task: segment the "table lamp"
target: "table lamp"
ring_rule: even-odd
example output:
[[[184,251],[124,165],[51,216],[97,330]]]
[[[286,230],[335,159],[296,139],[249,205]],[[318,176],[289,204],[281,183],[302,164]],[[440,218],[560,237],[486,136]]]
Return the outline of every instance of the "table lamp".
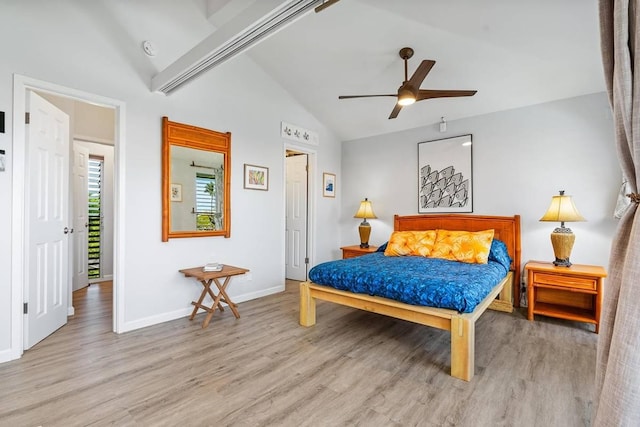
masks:
[[[362,218],[363,220],[359,227],[359,231],[361,243],[360,246],[362,248],[368,248],[369,246],[368,242],[371,231],[371,226],[367,221],[368,217],[374,219],[378,217],[373,213],[371,202],[366,198],[361,202],[358,210],[354,216],[354,218]]]
[[[572,248],[575,240],[575,236],[570,228],[564,226],[564,222],[570,222],[585,221],[576,208],[571,197],[567,195],[561,190],[558,195],[552,197],[551,203],[547,211],[539,221],[546,221],[561,222],[560,227],[556,228],[551,234],[551,240],[554,251],[555,257],[554,265],[568,267],[572,265],[569,260]]]

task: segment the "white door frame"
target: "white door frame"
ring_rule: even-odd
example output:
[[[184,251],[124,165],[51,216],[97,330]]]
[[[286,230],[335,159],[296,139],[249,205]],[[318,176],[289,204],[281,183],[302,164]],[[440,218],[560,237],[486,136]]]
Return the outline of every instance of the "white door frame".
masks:
[[[25,201],[26,129],[25,120],[27,91],[32,90],[95,104],[114,109],[115,116],[114,167],[114,256],[113,299],[113,332],[120,332],[124,321],[124,266],[122,261],[125,255],[124,238],[124,208],[125,190],[124,186],[125,142],[125,102],[31,78],[14,73],[13,100],[12,181],[12,209],[11,240],[12,250],[11,273],[11,317],[12,321],[10,359],[20,358],[24,350],[23,341],[24,330],[23,326],[24,320],[23,316],[25,253]]]
[[[315,176],[317,167],[317,151],[308,147],[288,142],[284,142],[283,146],[282,163],[283,176],[286,178],[286,154],[287,150],[297,151],[308,155],[308,168],[307,177],[308,181],[307,186],[308,190],[307,197],[308,202],[307,215],[308,220],[307,229],[307,255],[309,259],[309,265],[307,269],[307,273],[313,263],[315,252],[314,238],[315,234],[315,206],[316,200],[315,196],[317,193],[316,189],[317,185]],[[283,179],[283,193],[285,196],[283,199],[283,222],[282,226],[283,234],[286,233],[286,207],[287,203],[286,190],[286,179]],[[283,263],[283,283],[286,278],[286,267]],[[284,246],[284,256],[286,261],[286,243]]]

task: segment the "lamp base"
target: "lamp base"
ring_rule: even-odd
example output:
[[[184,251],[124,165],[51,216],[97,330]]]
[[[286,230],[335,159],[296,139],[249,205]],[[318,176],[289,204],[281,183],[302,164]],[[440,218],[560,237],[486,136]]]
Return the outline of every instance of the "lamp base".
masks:
[[[371,227],[369,223],[365,219],[359,226],[359,233],[361,242],[360,247],[363,248],[368,248],[369,244],[368,243],[371,231]]]
[[[554,251],[555,259],[553,265],[565,267],[570,267],[571,263],[569,259],[575,239],[575,236],[569,228],[563,227],[558,227],[551,234],[551,240]]]
[[[569,261],[569,258],[563,259],[556,258],[554,262],[553,260],[553,264],[556,266],[565,267],[569,267],[573,264]]]

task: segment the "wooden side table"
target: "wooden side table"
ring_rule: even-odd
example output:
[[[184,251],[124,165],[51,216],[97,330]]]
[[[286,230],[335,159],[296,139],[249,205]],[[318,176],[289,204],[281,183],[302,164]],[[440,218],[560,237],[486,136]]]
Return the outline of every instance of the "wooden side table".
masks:
[[[595,324],[595,333],[599,332],[600,315],[603,297],[603,283],[607,273],[602,266],[573,264],[569,267],[554,266],[551,262],[530,261],[524,266],[527,272],[528,320],[533,321],[535,314]]]
[[[178,270],[187,277],[192,277],[199,281],[203,286],[202,292],[197,302],[193,301],[190,303],[195,306],[189,319],[193,320],[199,308],[208,312],[203,323],[202,328],[207,328],[216,307],[221,311],[225,311],[220,303],[222,302],[226,303],[233,313],[236,318],[241,318],[237,309],[237,304],[233,303],[225,291],[228,285],[231,277],[249,272],[249,270],[242,268],[227,265],[223,265],[222,271],[204,272],[202,266],[193,268]],[[211,307],[206,306],[202,303],[206,295],[210,295],[213,300]],[[218,295],[211,288],[211,284],[215,284],[218,289]],[[224,278],[222,285],[219,280]]]
[[[375,252],[379,248],[376,246],[370,246],[367,248],[362,248],[358,245],[349,246],[341,247],[343,255],[343,259],[357,257],[371,253]]]

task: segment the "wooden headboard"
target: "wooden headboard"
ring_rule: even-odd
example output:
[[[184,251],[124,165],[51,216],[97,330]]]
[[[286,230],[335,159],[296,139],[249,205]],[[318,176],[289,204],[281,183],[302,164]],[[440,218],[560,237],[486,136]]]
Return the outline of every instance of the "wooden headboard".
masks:
[[[394,216],[394,231],[429,230],[440,229],[474,231],[480,231],[494,228],[494,238],[501,240],[505,243],[512,261],[511,268],[514,274],[514,306],[519,307],[520,296],[521,248],[520,215],[508,216],[488,216],[465,214],[424,214],[426,215]]]

